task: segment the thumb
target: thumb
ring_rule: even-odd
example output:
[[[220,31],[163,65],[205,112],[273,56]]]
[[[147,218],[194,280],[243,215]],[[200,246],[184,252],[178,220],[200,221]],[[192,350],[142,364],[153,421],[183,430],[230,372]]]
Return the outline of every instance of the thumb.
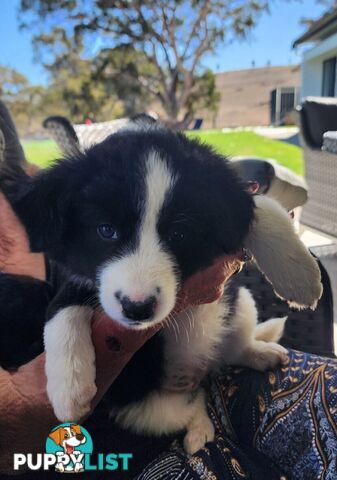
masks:
[[[125,328],[100,311],[96,311],[94,317],[92,328],[92,337],[96,353],[96,383],[98,391],[92,405],[95,407],[104,394],[137,350],[141,348],[147,340],[151,338],[161,327],[157,326],[141,331],[137,331]]]

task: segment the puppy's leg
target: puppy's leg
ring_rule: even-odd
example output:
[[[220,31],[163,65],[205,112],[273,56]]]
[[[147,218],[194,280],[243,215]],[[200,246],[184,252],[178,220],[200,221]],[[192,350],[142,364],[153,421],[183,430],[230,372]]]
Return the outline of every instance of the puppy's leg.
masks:
[[[184,440],[184,447],[186,452],[192,455],[205,446],[206,443],[214,440],[214,427],[208,415],[204,389],[199,389],[194,400],[194,414],[187,426],[187,431]]]
[[[212,423],[208,416],[207,411],[204,392],[201,388],[193,392],[176,393],[163,390],[155,391],[150,394],[141,402],[135,402],[124,407],[112,410],[112,414],[115,418],[116,422],[124,428],[131,430],[137,433],[158,436],[170,434],[186,429],[187,431],[184,441],[184,446],[188,454],[192,454],[204,446],[206,442],[214,440],[214,428]]]
[[[285,363],[287,360],[287,350],[276,342],[282,334],[285,321],[284,318],[270,320],[262,325],[257,327],[257,310],[252,296],[248,290],[240,287],[235,308],[235,312],[230,319],[230,323],[228,327],[228,333],[225,337],[224,354],[223,360],[228,364],[245,366],[262,371],[275,367],[278,363]]]
[[[91,338],[91,322],[93,311],[92,307],[86,303],[86,299],[92,298],[92,290],[85,287],[67,284],[54,301],[49,312],[49,319],[45,325],[44,336],[46,359],[47,393],[54,410],[55,414],[60,421],[77,421],[90,411],[90,403],[96,392],[95,378],[96,374],[95,363],[95,353]]]

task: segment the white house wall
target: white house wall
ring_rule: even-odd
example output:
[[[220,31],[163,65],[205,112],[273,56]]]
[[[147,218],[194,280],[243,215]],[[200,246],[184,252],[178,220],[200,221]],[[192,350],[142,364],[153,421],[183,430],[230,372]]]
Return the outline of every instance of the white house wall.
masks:
[[[321,96],[322,92],[323,62],[328,59],[334,56],[337,56],[337,33],[336,33],[316,45],[312,48],[304,52],[303,56],[303,60],[301,68],[302,87],[301,92],[302,97],[311,96]]]

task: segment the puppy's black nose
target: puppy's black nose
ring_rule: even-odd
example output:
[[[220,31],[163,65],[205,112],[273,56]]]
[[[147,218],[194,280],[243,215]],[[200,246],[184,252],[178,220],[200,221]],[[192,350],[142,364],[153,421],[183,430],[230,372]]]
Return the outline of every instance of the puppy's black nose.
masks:
[[[157,302],[156,298],[153,296],[148,297],[145,301],[141,302],[134,302],[128,297],[125,296],[120,299],[120,301],[123,311],[123,315],[127,318],[131,320],[139,321],[143,321],[151,319],[153,317],[155,309]]]

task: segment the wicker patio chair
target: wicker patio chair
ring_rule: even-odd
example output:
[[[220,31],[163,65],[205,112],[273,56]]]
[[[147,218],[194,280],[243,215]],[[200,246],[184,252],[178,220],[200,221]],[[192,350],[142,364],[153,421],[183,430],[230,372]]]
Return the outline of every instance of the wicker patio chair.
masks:
[[[323,237],[320,247],[315,247],[315,252],[328,272],[330,279],[334,303],[337,304],[337,98],[307,97],[298,109],[299,115],[300,137],[304,152],[305,174],[309,190],[309,200],[303,210],[301,221],[305,235],[306,226]],[[337,325],[337,308],[335,308],[334,317],[335,324]],[[335,339],[337,343],[337,334]]]
[[[285,347],[299,350],[324,356],[335,357],[334,349],[333,336],[334,325],[333,320],[333,308],[332,295],[329,277],[323,265],[319,262],[324,290],[321,298],[318,303],[317,307],[314,311],[309,309],[301,310],[296,310],[289,307],[287,303],[276,296],[270,283],[266,280],[261,272],[256,267],[252,262],[247,264],[241,272],[234,277],[232,281],[240,285],[248,288],[252,293],[258,308],[259,321],[265,321],[271,318],[288,316],[286,324],[284,335],[281,342]]]
[[[324,134],[329,131],[337,131],[337,99],[333,98],[308,97],[298,109],[299,114],[300,134],[300,139],[304,150],[305,170],[305,175],[309,191],[309,200],[303,209],[301,220],[303,224],[337,238],[337,154],[327,150],[328,146],[323,144],[324,138]]]

